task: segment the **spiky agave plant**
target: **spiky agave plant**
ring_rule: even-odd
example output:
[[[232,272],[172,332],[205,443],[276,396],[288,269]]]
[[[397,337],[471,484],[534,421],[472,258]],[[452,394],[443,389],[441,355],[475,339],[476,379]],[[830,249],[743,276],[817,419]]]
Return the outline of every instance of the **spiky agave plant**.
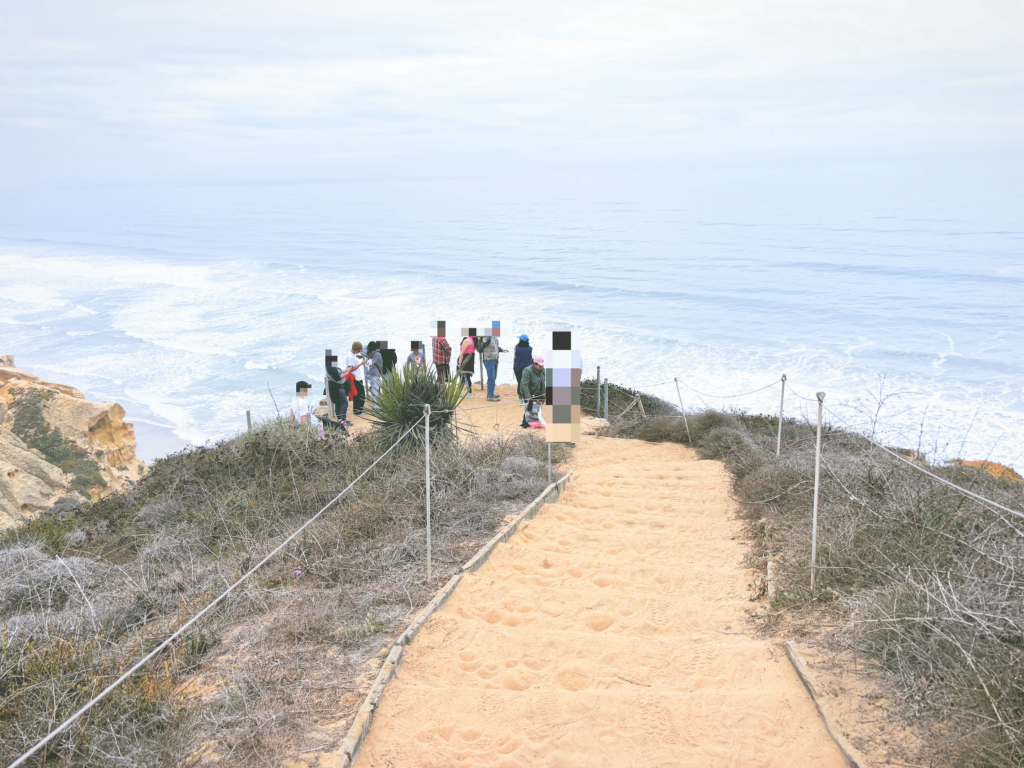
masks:
[[[453,437],[455,433],[454,410],[466,395],[459,382],[440,382],[435,374],[419,367],[405,368],[400,374],[397,368],[381,378],[378,391],[366,413],[367,418],[379,428],[382,438],[390,445],[423,417],[423,406],[429,402],[432,411],[430,421],[431,440]],[[424,434],[424,425],[420,424],[407,439],[422,443]]]

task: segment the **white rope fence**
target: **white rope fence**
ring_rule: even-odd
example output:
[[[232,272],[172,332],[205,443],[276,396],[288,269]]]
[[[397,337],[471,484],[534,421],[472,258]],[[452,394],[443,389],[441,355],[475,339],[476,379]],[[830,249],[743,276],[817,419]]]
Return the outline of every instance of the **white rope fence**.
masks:
[[[911,467],[934,480],[994,509],[1002,511],[1024,520],[1024,512],[1013,509],[941,477],[858,431],[830,408],[824,407],[818,398],[809,398],[801,395],[788,384],[790,393],[800,399],[810,403],[821,404],[826,411],[852,433],[862,438],[899,461]],[[665,382],[661,382],[647,386],[675,383],[681,385],[697,395],[711,399],[732,399],[755,394],[781,383],[783,399],[780,403],[777,455],[781,454],[781,432],[785,391],[788,383],[786,375],[760,388],[746,392],[726,395],[710,394],[699,391],[678,378]],[[679,396],[681,414],[660,418],[682,418],[686,421],[686,415],[681,396]],[[689,428],[687,423],[687,432],[689,437]]]
[[[343,490],[297,529],[279,545],[182,626],[113,682],[40,740],[30,749],[7,767],[12,768],[23,765],[34,755],[73,724],[133,674],[176,640],[190,627],[221,602],[233,591],[270,560],[350,490],[422,422],[425,417],[421,417],[364,471]]]

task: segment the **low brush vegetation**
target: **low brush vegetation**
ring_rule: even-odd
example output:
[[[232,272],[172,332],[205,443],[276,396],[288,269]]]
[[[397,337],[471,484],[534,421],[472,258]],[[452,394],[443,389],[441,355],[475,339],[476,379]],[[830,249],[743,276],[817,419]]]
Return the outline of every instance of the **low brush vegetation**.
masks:
[[[1024,765],[1024,520],[985,506],[901,463],[856,434],[830,427],[824,431],[819,508],[816,591],[811,594],[809,568],[816,426],[792,420],[783,423],[781,457],[776,459],[777,418],[707,410],[688,415],[688,426],[663,400],[648,408],[648,419],[631,412],[611,423],[605,435],[690,444],[703,458],[722,461],[735,477],[734,493],[753,538],[752,564],[765,574],[771,561],[774,593],[769,613],[761,620],[768,631],[778,626],[783,613],[798,616],[825,609],[843,629],[835,640],[878,661],[894,681],[908,718],[922,716],[937,724],[930,765],[967,767]],[[916,451],[903,454],[942,477],[1012,509],[1024,510],[1024,483],[994,477],[989,470],[960,463],[930,465]],[[623,389],[619,402],[636,395]]]
[[[422,437],[383,459],[356,487],[168,650],[163,652],[52,744],[38,764],[69,766],[232,766],[279,765],[307,750],[324,751],[338,746],[387,648],[409,619],[502,523],[540,493],[547,484],[547,444],[528,435],[466,443],[452,439],[451,427],[440,420],[431,427],[433,583],[425,583],[425,518]],[[391,443],[383,428],[350,440],[335,432],[320,441],[313,430],[274,420],[236,438],[156,461],[146,479],[132,492],[38,518],[0,537],[0,763],[11,762],[262,558],[366,469]],[[566,453],[556,446],[556,461]]]

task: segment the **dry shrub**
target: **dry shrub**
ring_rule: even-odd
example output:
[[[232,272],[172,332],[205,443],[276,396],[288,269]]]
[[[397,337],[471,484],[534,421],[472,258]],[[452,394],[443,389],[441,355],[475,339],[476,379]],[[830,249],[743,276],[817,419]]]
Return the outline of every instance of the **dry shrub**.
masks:
[[[317,726],[353,715],[382,652],[409,619],[510,514],[534,498],[547,484],[547,444],[526,433],[513,438],[462,443],[444,438],[431,447],[433,582],[425,583],[425,481],[422,449],[396,451],[167,652],[162,653],[49,749],[46,760],[63,765],[275,765],[305,749],[335,745],[345,730]],[[232,440],[157,460],[146,480],[132,492],[38,519],[0,538],[0,626],[5,627],[0,672],[0,761],[11,761],[257,562],[354,479],[381,453],[381,441],[373,433],[351,440],[335,434],[322,441],[302,427],[274,420]],[[557,446],[554,459],[564,460],[567,450]]]
[[[936,765],[1003,766],[1024,764],[1024,522],[945,487],[876,448],[859,436],[827,426],[824,436],[819,507],[817,592],[809,592],[809,568],[816,426],[791,420],[784,421],[781,458],[775,456],[778,419],[769,417],[706,411],[688,415],[689,439],[682,418],[626,419],[611,425],[605,433],[634,435],[641,439],[691,444],[704,458],[722,460],[735,477],[734,493],[754,533],[753,565],[763,567],[769,559],[775,561],[778,591],[773,610],[829,605],[846,624],[840,638],[880,661],[901,693],[906,712],[943,723],[932,757]],[[1024,510],[1024,484],[996,479],[982,469],[955,463],[926,466],[934,473],[1013,509]],[[925,464],[919,452],[905,452]]]

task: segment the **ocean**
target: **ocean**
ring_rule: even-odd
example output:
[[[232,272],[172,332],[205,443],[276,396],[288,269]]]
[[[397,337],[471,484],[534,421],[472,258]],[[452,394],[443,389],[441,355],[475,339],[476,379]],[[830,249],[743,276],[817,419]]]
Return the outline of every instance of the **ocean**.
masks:
[[[508,349],[522,332],[543,352],[553,329],[570,328],[589,378],[600,365],[603,377],[677,402],[676,377],[685,408],[722,407],[775,414],[779,404],[778,378],[788,375],[787,414],[814,418],[813,393],[825,390],[830,419],[872,433],[889,444],[926,449],[937,458],[986,458],[1020,467],[1024,448],[1024,272],[1019,189],[936,178],[862,175],[850,169],[842,179],[772,173],[711,173],[665,183],[521,179],[502,184],[460,181],[273,184],[0,190],[0,350],[40,377],[80,387],[90,399],[120,402],[137,426],[143,457],[223,438],[244,430],[246,409],[263,419],[288,406],[297,379],[321,380],[323,349],[347,350],[354,340],[386,339],[402,353],[412,339],[429,342],[429,325],[440,318],[456,328],[470,322],[499,320]],[[509,354],[499,366],[500,383],[514,382]]]

